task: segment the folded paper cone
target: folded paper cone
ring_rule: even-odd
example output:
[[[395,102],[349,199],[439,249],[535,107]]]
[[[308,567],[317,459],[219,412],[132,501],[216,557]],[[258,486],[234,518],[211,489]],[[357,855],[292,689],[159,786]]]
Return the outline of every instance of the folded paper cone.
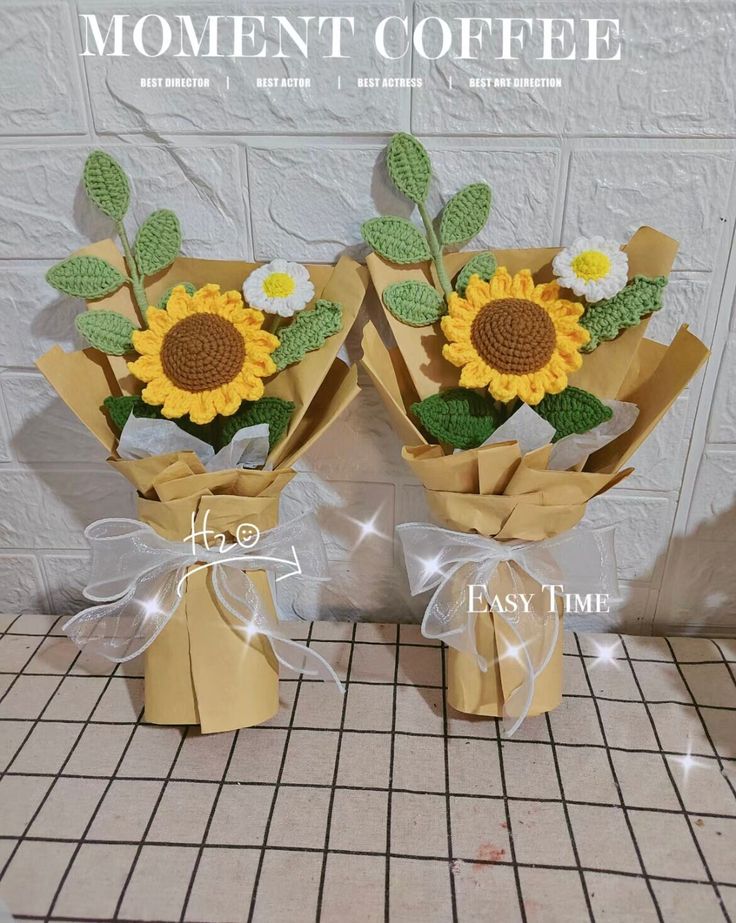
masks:
[[[67,353],[56,345],[37,361],[37,365],[57,393],[110,454],[109,463],[137,488],[139,518],[167,539],[180,541],[190,534],[193,513],[199,529],[208,513],[207,527],[231,537],[239,524],[250,521],[263,531],[277,526],[279,495],[293,475],[291,467],[358,394],[357,371],[337,358],[362,304],[368,284],[368,270],[347,256],[332,265],[308,264],[315,297],[341,303],[344,325],[318,349],[307,353],[302,360],[271,377],[265,384],[265,395],[295,402],[286,435],[274,446],[269,455],[269,471],[242,470],[207,472],[194,452],[178,452],[131,461],[116,457],[117,433],[102,404],[109,395],[139,394],[143,386],[128,371],[125,357],[107,356],[93,349]],[[241,626],[216,600],[209,568],[188,576],[180,606],[145,654],[145,719],[158,724],[199,724],[204,733],[249,727],[269,719],[278,709],[278,665],[269,640],[260,634],[247,639]],[[224,290],[240,290],[245,277],[260,264],[241,261],[198,260],[180,257],[167,269],[147,282],[148,303],[155,305],[170,286],[190,281],[197,287],[214,282]],[[88,310],[108,309],[121,313],[137,324],[141,320],[127,285],[110,296],[87,304]],[[108,239],[85,248],[78,253],[100,257],[124,271],[124,259],[114,243]],[[248,572],[267,608],[273,609],[268,580],[264,572]]]
[[[448,647],[448,703],[456,710],[463,713],[489,717],[503,717],[504,703],[519,684],[522,667],[520,662],[508,653],[514,647],[515,639],[509,636],[508,628],[503,619],[490,615],[476,620],[476,643],[478,652],[484,657],[489,665],[486,672],[481,671],[474,657]],[[558,613],[553,617],[559,620],[557,642],[550,660],[536,678],[534,694],[528,715],[535,716],[554,709],[561,703],[563,679],[563,641],[561,605],[558,601]],[[523,593],[541,593],[541,586],[517,566],[517,577]],[[499,581],[501,594],[511,590]]]
[[[211,583],[212,569],[199,570],[186,579],[181,605],[145,654],[145,721],[157,724],[199,724],[203,734],[258,725],[272,717],[279,708],[278,665],[269,640],[259,634],[247,639],[241,623],[219,604]],[[277,524],[280,493],[295,473],[289,469],[266,472],[241,469],[215,473],[221,484],[213,484],[213,474],[193,474],[189,468],[190,452],[153,459],[111,462],[142,494],[146,488],[160,496],[171,495],[174,487],[178,496],[168,500],[139,498],[138,517],[169,541],[182,541],[195,529],[207,528],[224,534],[232,541],[239,524],[251,522],[264,532]],[[264,572],[248,573],[267,607],[274,609],[269,586]],[[210,492],[212,487],[233,490],[228,494]]]

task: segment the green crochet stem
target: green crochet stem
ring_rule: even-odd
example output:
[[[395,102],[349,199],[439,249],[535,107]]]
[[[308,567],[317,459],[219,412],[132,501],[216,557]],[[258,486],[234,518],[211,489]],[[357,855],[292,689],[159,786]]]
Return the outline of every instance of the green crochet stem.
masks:
[[[147,324],[147,318],[148,300],[143,283],[143,280],[138,271],[137,265],[132,250],[124,225],[122,221],[115,221],[116,226],[123,248],[126,261],[130,275],[130,281],[135,298],[144,324]]]
[[[436,269],[438,278],[446,299],[453,291],[451,282],[445,267],[442,254],[442,248],[438,239],[431,219],[423,203],[417,203],[418,210],[424,225],[432,259]]]

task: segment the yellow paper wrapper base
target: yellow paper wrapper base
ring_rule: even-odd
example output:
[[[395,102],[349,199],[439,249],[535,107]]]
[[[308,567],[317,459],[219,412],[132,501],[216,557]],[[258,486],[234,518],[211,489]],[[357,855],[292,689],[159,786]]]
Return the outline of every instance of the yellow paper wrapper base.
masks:
[[[494,615],[487,615],[479,618],[476,624],[476,642],[478,651],[490,664],[486,672],[481,671],[473,657],[448,647],[448,671],[447,688],[448,704],[458,712],[486,717],[502,717],[504,704],[509,684],[514,681],[519,664],[511,659],[499,660],[499,651],[514,643],[514,639],[506,637],[508,631],[502,619]],[[563,683],[563,619],[559,616],[559,635],[554,651],[549,662],[537,678],[529,716],[534,716],[553,710],[561,704]],[[528,587],[525,582],[523,593],[531,592],[531,580]]]
[[[199,724],[203,733],[221,732],[257,725],[273,717],[279,707],[278,682],[278,664],[268,640],[260,635],[247,641],[239,623],[219,605],[211,587],[211,571],[199,571],[188,578],[182,604],[155,642],[147,649],[145,663],[145,720],[150,723],[168,725]],[[268,584],[262,574],[252,574],[260,593],[268,600]]]

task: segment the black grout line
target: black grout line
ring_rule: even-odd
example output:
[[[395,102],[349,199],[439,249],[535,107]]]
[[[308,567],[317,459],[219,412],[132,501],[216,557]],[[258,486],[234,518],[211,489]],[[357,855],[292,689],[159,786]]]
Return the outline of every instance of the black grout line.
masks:
[[[240,734],[239,728],[233,734],[233,738],[221,777],[217,785],[217,789],[211,805],[209,813],[202,835],[201,841],[198,845],[198,850],[194,865],[191,871],[188,884],[179,919],[181,923],[185,918],[192,891],[201,861],[211,826],[224,786],[225,780],[227,776]],[[176,777],[176,782],[187,781]]]
[[[496,727],[496,738],[500,776],[509,844],[510,858],[513,869],[520,915],[523,923],[527,923],[526,910],[519,871],[520,866],[517,860],[513,834],[512,824],[503,756],[503,743],[501,734],[502,726],[501,719],[494,719]]]
[[[457,900],[455,882],[455,869],[452,832],[452,820],[450,788],[450,776],[448,734],[447,670],[447,648],[443,646],[441,653],[443,726],[444,740],[443,744],[444,760],[445,798],[447,833],[447,845],[448,851],[451,906],[453,923],[458,923]]]
[[[162,784],[137,847],[135,855],[126,875],[126,879],[121,890],[115,906],[114,916],[118,917],[127,892],[138,864],[144,846],[148,844],[146,840],[165,792],[173,770],[182,748],[187,735],[187,726],[179,726],[181,737],[167,774],[162,780]]]
[[[681,751],[615,746],[610,745],[606,748],[613,752],[644,754],[656,754],[663,753],[674,757],[687,755]],[[556,741],[556,748],[585,749],[606,749],[604,743],[590,742],[566,742]],[[400,736],[437,739],[443,739],[444,734],[438,733],[397,730],[394,735]],[[319,733],[337,734],[338,727],[318,727],[307,725],[294,725],[291,730],[308,731]],[[389,730],[370,729],[347,727],[344,731],[354,734],[389,736],[393,733]],[[3,774],[21,776],[25,775],[54,777],[60,773],[44,772],[20,772],[7,769]],[[487,737],[449,733],[448,738],[454,740],[495,740],[495,737]],[[261,732],[286,730],[289,725],[259,725],[247,730]],[[113,727],[130,726],[131,722],[101,722],[91,720],[85,723],[91,726]],[[69,720],[43,719],[37,723],[80,725],[84,720]],[[707,753],[693,752],[689,754],[694,758],[706,760],[716,760],[714,752]],[[524,739],[520,738],[519,742],[542,746],[550,746],[549,740]],[[61,773],[63,775],[74,778],[106,778],[108,777],[76,773]],[[122,778],[145,780],[164,777],[160,776],[145,777],[126,776]],[[16,721],[24,723],[34,720],[29,718],[13,718],[0,721]],[[736,773],[736,758],[719,757],[725,762],[733,764]],[[202,779],[188,779],[187,781],[198,782]]]
[[[85,731],[89,726],[89,719],[85,722],[81,722],[79,731],[62,763],[58,774],[54,777],[26,825],[21,838],[19,838],[0,871],[0,881],[4,877],[20,846],[38,816],[47,802],[59,779],[63,778],[62,771],[71,759]],[[107,677],[102,689],[90,711],[90,716],[101,702],[110,684],[114,671],[114,669]],[[38,723],[37,718],[8,765],[11,766],[16,759]],[[49,698],[40,713],[39,718],[49,706],[55,695],[55,691]],[[68,668],[69,672],[81,656],[81,650],[70,663]],[[57,685],[57,691],[63,680]]]
[[[623,795],[616,771],[611,751],[608,745],[607,737],[599,706],[595,698],[592,684],[587,666],[583,660],[583,668],[587,683],[589,687],[597,716],[599,728],[604,745],[609,766],[619,797],[624,817],[644,879],[660,923],[665,923],[664,918],[648,873],[642,858],[641,852]],[[579,638],[575,636],[576,643],[582,655],[582,651]]]
[[[259,884],[267,849],[272,849],[276,847],[268,844],[268,839],[285,767],[291,735],[294,725],[294,717],[298,706],[299,696],[302,686],[302,674],[299,674],[288,725],[286,729],[282,754],[266,823],[263,833],[263,837],[259,853],[258,863],[253,885],[247,923],[253,923]],[[311,646],[312,631],[314,622],[309,627],[306,645]]]
[[[669,778],[689,830],[693,843],[705,870],[709,881],[712,886],[727,923],[731,923],[730,917],[727,911],[718,887],[712,874],[701,846],[696,835],[689,815],[686,811],[683,796],[675,779],[668,759],[663,754],[662,761]],[[647,702],[645,700],[644,704],[654,737],[659,746],[661,742]],[[637,672],[631,668],[639,692],[643,695]],[[621,643],[623,650],[628,653],[624,638],[621,636]]]
[[[393,794],[393,781],[395,750],[395,736],[397,709],[397,687],[395,684],[392,695],[392,714],[389,744],[389,769],[387,803],[386,844],[384,911],[384,923],[390,923],[391,850],[392,826],[391,822]],[[394,642],[394,683],[398,681],[399,660],[401,643],[400,638],[400,629],[397,624]]]
[[[721,772],[735,797],[736,795],[736,787],[729,777],[724,771],[724,767],[719,753],[713,741],[712,736],[702,713],[702,708],[711,706],[701,706],[697,701],[679,663],[676,665],[681,679],[692,701],[691,703],[700,721],[705,736],[709,744],[713,750]],[[669,641],[665,639],[671,650],[674,652]]]
[[[129,749],[137,729],[140,725],[144,709],[141,707],[136,723],[132,724],[130,734],[116,765],[87,823],[67,864],[63,874],[56,889],[48,910],[47,917],[53,916],[53,911],[76,858],[84,842],[89,842],[87,836],[95,820],[104,801],[117,778],[117,774]]]
[[[335,795],[338,788],[337,784],[341,751],[349,690],[355,645],[356,623],[354,623],[353,628],[345,680],[345,693],[342,701],[340,724],[338,734],[332,783],[327,786],[330,791],[327,814],[324,847],[324,853],[321,867],[317,898],[317,905],[315,917],[316,922],[321,919],[330,838]]]
[[[474,856],[456,856],[454,862],[472,865],[510,867],[514,866],[525,869],[539,869],[553,871],[582,872],[588,874],[604,874],[629,879],[643,880],[648,878],[653,881],[697,885],[710,888],[711,882],[702,878],[682,877],[627,871],[603,867],[582,865],[579,869],[576,865],[503,860],[505,859],[485,859]],[[425,854],[390,852],[392,858],[415,861],[447,864],[448,856]],[[324,851],[322,846],[312,847],[274,844],[268,847],[268,851],[293,853],[295,852],[321,856]],[[329,855],[337,855],[382,858],[386,855],[384,851],[330,848]],[[235,850],[254,851],[263,848],[256,844],[219,844],[208,844],[207,848],[216,851],[231,851]],[[150,840],[145,845],[153,848],[176,849],[180,848],[192,849],[198,844]],[[139,840],[109,842],[104,840],[85,841],[95,845],[136,846]],[[65,843],[69,841],[59,839],[36,837],[28,837],[27,842],[50,842]],[[731,882],[719,882],[725,887],[735,887]],[[46,919],[47,915],[38,915],[38,919]]]
[[[395,641],[365,642],[356,640],[357,627],[353,624],[351,641],[341,639],[335,644],[350,645],[348,679],[353,685],[393,685],[392,730],[370,730],[362,728],[346,728],[346,701],[343,705],[339,726],[318,728],[304,727],[294,724],[302,678],[286,679],[281,682],[297,684],[291,713],[287,724],[282,726],[272,725],[249,729],[265,732],[271,730],[286,731],[278,778],[275,786],[267,825],[261,845],[223,844],[211,844],[212,849],[232,849],[259,850],[258,869],[251,896],[249,921],[253,919],[258,886],[267,851],[302,852],[321,856],[322,862],[319,890],[317,898],[317,922],[321,916],[325,885],[325,872],[329,855],[348,855],[386,857],[385,910],[387,923],[389,919],[390,865],[392,859],[404,859],[444,863],[450,870],[451,894],[453,900],[452,919],[456,921],[454,869],[458,863],[473,865],[498,865],[513,868],[521,913],[525,916],[519,869],[534,868],[575,872],[580,875],[591,921],[593,916],[585,877],[585,873],[599,873],[642,880],[646,883],[661,919],[661,914],[651,887],[651,882],[683,882],[715,889],[718,896],[717,885],[730,883],[713,881],[713,875],[701,853],[703,865],[709,880],[686,879],[648,874],[642,860],[629,817],[643,812],[685,816],[698,849],[697,839],[691,825],[690,817],[722,818],[730,815],[687,810],[673,781],[673,786],[678,794],[681,810],[666,808],[633,808],[626,805],[616,775],[611,754],[615,752],[659,754],[667,764],[667,756],[684,756],[679,752],[609,746],[603,725],[598,702],[606,701],[636,703],[633,699],[611,699],[595,695],[587,667],[596,659],[594,655],[583,655],[579,638],[577,641],[579,654],[565,654],[581,661],[591,695],[567,695],[573,699],[590,699],[596,708],[603,744],[563,743],[555,741],[549,716],[545,717],[550,740],[519,740],[524,743],[532,743],[550,747],[560,788],[560,798],[526,798],[508,795],[503,762],[503,746],[514,746],[514,741],[502,742],[497,727],[495,739],[499,750],[499,760],[503,791],[503,795],[487,795],[479,793],[451,792],[448,740],[475,740],[487,742],[495,738],[488,736],[449,734],[446,696],[443,696],[443,733],[401,732],[396,730],[398,686],[415,686],[416,684],[398,682],[399,659],[402,647],[432,649],[440,645],[401,644],[399,625],[389,626],[396,631]],[[39,916],[16,914],[16,919],[43,920],[47,923],[71,923],[72,918],[57,915],[53,912],[79,850],[84,843],[104,845],[126,845],[138,847],[116,908],[118,914],[138,862],[143,846],[196,848],[199,853],[189,878],[188,887],[181,914],[184,919],[218,800],[225,786],[265,784],[227,780],[227,773],[236,748],[238,732],[234,736],[225,768],[219,781],[215,779],[176,777],[177,782],[217,784],[218,787],[202,837],[195,843],[168,843],[160,840],[144,840],[153,823],[164,792],[172,778],[184,741],[183,735],[166,775],[154,776],[117,776],[123,760],[141,720],[107,722],[95,720],[91,718],[114,679],[141,679],[119,674],[118,668],[109,675],[96,678],[107,680],[85,721],[45,718],[46,712],[67,675],[83,678],[85,674],[72,674],[77,657],[63,674],[37,673],[21,673],[27,676],[59,676],[61,680],[41,711],[35,719],[10,718],[6,721],[33,721],[33,726],[12,758],[17,758],[33,730],[42,722],[72,724],[80,728],[68,755],[58,773],[18,772],[9,767],[4,774],[13,777],[44,778],[97,779],[106,781],[107,785],[81,837],[75,838],[32,836],[28,833],[55,783],[53,782],[21,837],[0,834],[0,841],[17,840],[14,853],[22,842],[73,843],[75,847],[47,913]],[[335,795],[338,790],[386,792],[389,803],[394,792],[424,795],[445,794],[446,806],[448,855],[436,857],[391,852],[390,810],[387,817],[386,851],[330,849],[331,824]],[[641,872],[627,872],[582,866],[574,838],[568,809],[570,805],[614,808],[624,813],[641,867]],[[561,803],[566,818],[575,860],[575,866],[518,862],[514,852],[509,805],[516,802]],[[450,800],[453,795],[481,800],[504,800],[511,851],[510,861],[479,860],[475,857],[453,856],[451,807]],[[328,789],[330,796],[324,845],[310,848],[269,845],[268,840],[279,788],[298,787],[309,789]],[[151,781],[161,783],[161,790],[148,820],[146,830],[140,840],[126,841],[86,838],[111,786],[114,781]],[[557,755],[561,747],[576,749],[605,750],[619,795],[619,803],[566,800]],[[431,792],[393,787],[393,775],[396,737],[400,734],[409,737],[425,737],[443,740],[445,751],[445,778],[444,791]],[[391,735],[391,768],[388,787],[339,785],[337,781],[340,755],[340,748],[343,732],[367,734]],[[283,777],[291,733],[294,729],[334,734],[339,737],[332,782],[314,783],[283,782]],[[65,769],[85,729],[91,725],[125,726],[131,729],[126,745],[111,775],[89,775],[81,773],[64,773]],[[375,683],[363,680],[350,681],[350,673],[355,645],[394,646],[394,682]],[[695,708],[713,752],[709,754],[692,754],[693,757],[711,761],[716,760],[725,776],[731,768],[736,772],[736,760],[723,759],[714,746],[700,709],[712,707],[697,704],[684,677],[685,686],[693,699],[693,703],[648,701],[643,697],[634,665],[640,662],[650,662],[672,666],[673,661],[633,659],[624,645],[625,656],[616,659],[629,664],[654,731],[655,740],[660,743],[650,706],[667,704],[689,709]],[[47,638],[64,638],[50,633],[56,627],[54,622],[46,635],[28,635],[40,639],[26,667]],[[716,646],[723,660],[692,662],[698,665],[709,663],[725,664],[732,678],[734,674],[722,651]],[[435,690],[444,687],[446,667],[444,648],[442,656],[442,686],[425,685],[421,688]],[[675,660],[678,669],[689,662]],[[88,923],[82,918],[75,918],[73,923]],[[115,915],[115,923],[125,923],[122,919]],[[327,640],[311,638],[312,625],[309,638],[313,642]],[[732,711],[736,709],[723,706],[721,710]],[[96,919],[93,923],[107,923]]]
[[[544,712],[551,744],[551,753],[561,797],[561,802],[575,863],[579,870],[579,876],[590,921],[595,923],[595,918],[585,875],[580,867],[581,863],[570,816],[569,807],[567,802],[555,745],[550,712]]]

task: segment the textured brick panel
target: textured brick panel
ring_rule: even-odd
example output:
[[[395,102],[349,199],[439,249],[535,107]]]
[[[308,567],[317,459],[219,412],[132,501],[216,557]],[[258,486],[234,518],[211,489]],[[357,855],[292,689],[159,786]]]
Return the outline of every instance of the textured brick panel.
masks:
[[[28,462],[104,462],[108,453],[77,419],[39,373],[7,373],[0,376],[0,390],[4,399],[10,423],[12,449],[17,460]]]
[[[659,571],[663,563],[663,557],[668,545],[676,505],[668,498],[642,495],[626,495],[620,492],[606,494],[589,502],[584,522],[595,527],[614,524],[616,528],[615,542],[620,579],[645,582],[651,580],[654,570]]]
[[[86,470],[72,470],[45,468],[25,471],[4,471],[0,480],[0,532],[6,547],[72,549],[86,548],[86,541],[82,533],[86,525],[102,516],[109,517],[134,515],[132,492],[122,478],[111,470],[100,469]]]
[[[43,582],[38,562],[34,556],[27,554],[6,554],[6,542],[3,541],[0,556],[0,611],[11,613],[24,611],[47,612],[49,604],[43,586]]]
[[[736,392],[736,332],[732,332],[729,336],[720,367],[716,388],[712,404],[708,436],[710,441],[720,443],[736,443],[736,406],[735,402]]]
[[[79,134],[86,132],[85,108],[69,6],[66,2],[36,2],[25,0],[21,3],[9,2],[0,9],[0,135]]]
[[[410,215],[410,203],[392,189],[386,174],[381,147],[372,148],[305,146],[282,148],[255,147],[248,150],[255,256],[264,259],[286,253],[297,259],[332,260],[346,246],[361,254],[366,250],[359,245],[361,223],[377,214]],[[436,178],[431,207],[437,213],[442,198],[446,199],[464,183],[474,179],[487,181],[496,189],[495,203],[489,225],[475,245],[516,246],[549,244],[558,166],[556,149],[535,147],[512,151],[454,143],[451,149],[429,146]],[[295,194],[301,204],[297,211],[294,207]]]
[[[30,261],[26,263],[7,264],[2,265],[3,281],[3,294],[2,323],[0,327],[0,366],[31,367],[38,356],[57,344],[68,351],[81,346],[77,339],[74,327],[74,318],[83,308],[83,303],[79,300],[63,296],[46,283],[44,275],[52,263],[45,261]]]
[[[166,207],[176,211],[182,223],[185,254],[211,258],[242,258],[248,251],[248,239],[243,200],[244,190],[237,147],[231,145],[203,147],[124,146],[113,144],[104,146],[128,171],[133,184],[132,206],[128,224],[129,233],[154,209]],[[6,148],[0,150],[0,179],[4,200],[4,226],[0,249],[0,258],[19,259],[56,259],[66,257],[70,251],[111,235],[114,231],[111,223],[88,202],[80,184],[84,160],[95,144],[50,149],[46,147]]]
[[[698,0],[664,10],[656,1],[610,5],[600,0],[575,4],[574,10],[562,11],[554,0],[533,3],[523,0],[510,10],[483,9],[471,0],[456,2],[424,0],[416,4],[415,23],[427,16],[439,16],[451,22],[456,17],[504,16],[558,18],[562,16],[620,18],[622,38],[622,61],[592,65],[581,60],[587,53],[587,33],[581,30],[576,42],[577,61],[541,61],[541,25],[536,22],[532,36],[526,35],[527,50],[520,61],[494,60],[500,53],[500,27],[494,22],[493,35],[483,26],[483,49],[479,51],[477,42],[471,43],[471,52],[478,60],[457,60],[449,56],[433,62],[414,54],[414,72],[425,80],[425,88],[414,93],[413,130],[430,133],[534,135],[721,135],[736,114],[736,96],[729,75],[736,65],[736,47],[731,39],[736,25],[736,12],[729,0]],[[472,78],[560,77],[561,89],[470,88],[468,81]],[[427,54],[436,55],[440,47],[437,25],[427,30]],[[451,55],[461,55],[460,29],[456,24]],[[555,55],[571,54],[571,38],[567,33],[564,48],[554,44]],[[482,28],[477,21],[471,26],[474,33]]]
[[[577,150],[572,155],[563,233],[566,242],[577,236],[600,234],[625,241],[640,225],[649,224],[679,240],[680,249],[675,265],[677,269],[707,270],[714,269],[722,234],[726,226],[726,204],[732,181],[734,154],[674,151],[660,150]]]
[[[215,5],[200,0],[185,6],[171,1],[156,4],[155,11],[173,24],[172,52],[164,58],[85,57],[95,124],[99,133],[140,131],[278,134],[318,134],[373,133],[379,124],[382,131],[396,130],[408,124],[409,91],[395,88],[368,89],[358,87],[358,78],[375,76],[398,77],[409,73],[409,61],[383,62],[374,47],[373,28],[385,16],[404,16],[411,5],[403,0],[377,0],[346,3],[341,0],[323,0],[316,9],[300,3],[269,0],[247,9],[232,0]],[[175,14],[190,14],[198,35],[203,31],[207,15],[262,15],[266,19],[265,37],[269,58],[233,58],[232,26],[224,18],[219,24],[220,58],[174,56],[180,45],[180,33]],[[309,60],[305,58],[285,33],[282,48],[289,58],[272,58],[278,50],[278,27],[272,16],[288,16],[302,35],[305,28],[300,16],[312,14],[308,35]],[[319,16],[354,16],[356,36],[352,37],[347,23],[342,26],[344,59],[328,58],[332,50],[331,24],[324,24],[322,38],[318,33]],[[210,85],[199,88],[141,88],[141,78],[162,76],[174,78],[208,78]],[[310,78],[310,87],[257,87],[257,78]],[[132,21],[153,11],[150,5],[137,3],[124,6]],[[97,12],[104,29],[108,21],[97,3],[87,0],[79,6],[83,12]],[[243,52],[258,51],[263,45],[264,32],[256,25],[256,43],[243,42]],[[161,48],[159,27],[151,22],[151,35],[157,42],[148,49],[153,52]],[[130,25],[125,36],[132,46]],[[206,41],[202,53],[209,49]]]

